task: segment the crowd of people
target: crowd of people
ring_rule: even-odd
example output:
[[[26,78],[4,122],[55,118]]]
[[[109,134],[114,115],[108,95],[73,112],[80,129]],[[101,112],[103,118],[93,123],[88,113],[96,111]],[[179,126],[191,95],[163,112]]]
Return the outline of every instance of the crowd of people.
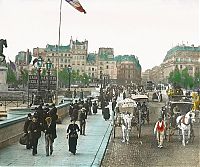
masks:
[[[25,121],[24,126],[24,135],[26,135],[27,140],[26,144],[26,148],[28,149],[32,149],[32,155],[36,155],[37,153],[38,141],[41,136],[42,131],[45,135],[45,142],[46,156],[52,155],[53,151],[53,145],[54,141],[57,137],[56,130],[56,122],[58,122],[57,108],[56,107],[53,103],[50,107],[47,103],[46,105],[42,104],[40,105],[34,109],[34,113],[29,113]],[[86,136],[86,121],[89,115],[96,114],[99,107],[101,108],[102,106],[102,113],[104,118],[106,107],[109,103],[109,100],[105,98],[101,99],[100,105],[99,106],[99,101],[92,101],[91,98],[85,99],[85,100],[81,98],[70,103],[69,108],[69,113],[70,123],[68,126],[66,131],[68,140],[69,147],[69,151],[75,155],[76,153],[76,149],[78,136],[78,132],[80,132],[80,135]],[[117,103],[115,97],[112,103],[112,109],[114,110],[116,103]],[[109,114],[108,116],[108,120],[110,116],[110,112],[108,110],[107,114]],[[105,97],[107,96],[102,96]]]
[[[44,106],[44,104],[42,104],[35,108],[35,109],[33,114],[29,113],[25,121],[23,130],[24,132],[24,136],[25,134],[27,138],[26,147],[28,149],[32,149],[32,154],[33,156],[37,154],[37,151],[38,141],[41,136],[41,132],[44,132],[45,136],[45,142],[46,152],[46,156],[48,156],[52,154],[53,152],[53,143],[56,138],[57,138],[56,129],[56,122],[58,118],[57,111],[55,104],[52,104],[51,109],[50,106],[48,104]]]

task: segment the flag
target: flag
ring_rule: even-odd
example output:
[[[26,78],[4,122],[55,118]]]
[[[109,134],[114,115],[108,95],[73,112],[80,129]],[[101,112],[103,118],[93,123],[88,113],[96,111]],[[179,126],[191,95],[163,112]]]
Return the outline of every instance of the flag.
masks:
[[[38,60],[36,57],[33,61],[33,66]]]
[[[71,5],[76,9],[81,12],[85,12],[83,13],[86,14],[86,12],[81,5],[78,0],[64,0],[67,2]]]
[[[10,66],[13,71],[16,71],[16,67],[15,63],[10,60]]]

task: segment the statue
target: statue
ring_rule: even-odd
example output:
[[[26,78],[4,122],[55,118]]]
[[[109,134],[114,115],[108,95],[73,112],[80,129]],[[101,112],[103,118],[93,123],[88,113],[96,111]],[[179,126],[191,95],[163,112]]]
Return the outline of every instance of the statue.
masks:
[[[5,54],[4,56],[3,51],[4,45],[7,49],[7,41],[4,39],[0,39],[0,57],[2,57],[2,60],[0,62],[4,62],[5,60]]]

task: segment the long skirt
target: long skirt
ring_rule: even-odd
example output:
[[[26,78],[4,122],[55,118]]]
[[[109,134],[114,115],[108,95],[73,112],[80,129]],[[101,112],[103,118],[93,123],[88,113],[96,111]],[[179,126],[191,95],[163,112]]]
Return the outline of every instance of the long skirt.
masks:
[[[76,153],[77,139],[78,138],[73,137],[69,137],[69,151],[74,154]]]

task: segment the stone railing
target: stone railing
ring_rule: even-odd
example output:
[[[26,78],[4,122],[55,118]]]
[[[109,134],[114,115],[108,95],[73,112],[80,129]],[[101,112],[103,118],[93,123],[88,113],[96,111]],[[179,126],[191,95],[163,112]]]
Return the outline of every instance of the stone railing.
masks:
[[[22,115],[18,117],[6,120],[0,122],[0,148],[2,148],[12,144],[18,141],[19,141],[20,136],[23,134],[23,130],[25,118],[27,117],[27,113],[26,111],[22,117]],[[55,107],[57,107],[58,121],[58,123],[62,123],[62,120],[66,117],[68,116],[69,112],[69,103],[65,103]]]

